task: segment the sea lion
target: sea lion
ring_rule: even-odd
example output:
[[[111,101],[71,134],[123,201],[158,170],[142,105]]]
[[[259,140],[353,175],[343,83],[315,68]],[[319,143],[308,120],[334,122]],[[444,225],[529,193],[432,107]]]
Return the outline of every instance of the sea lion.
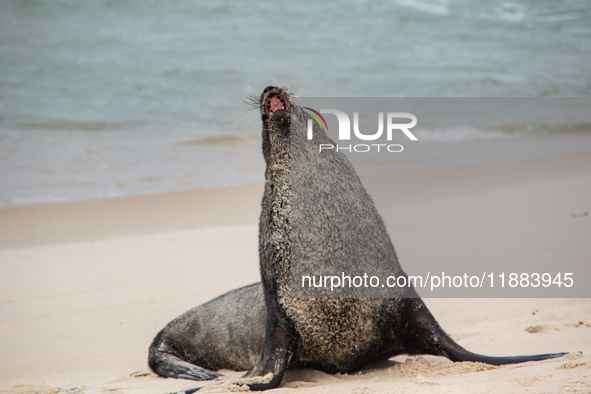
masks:
[[[353,272],[360,267],[371,267],[378,259],[391,275],[404,276],[383,221],[348,160],[343,154],[333,150],[318,152],[320,143],[336,145],[320,127],[314,127],[312,140],[307,139],[307,115],[286,90],[268,86],[257,101],[262,117],[263,154],[266,162],[265,187],[259,224],[259,251],[261,282],[232,291],[187,312],[169,323],[154,339],[149,352],[149,366],[160,376],[200,380],[212,379],[218,376],[214,369],[250,370],[244,377],[250,390],[263,390],[278,387],[287,368],[308,367],[330,373],[355,371],[375,362],[401,354],[427,354],[443,356],[453,361],[469,361],[500,365],[559,357],[567,353],[507,357],[490,357],[468,352],[446,334],[429,311],[412,286],[398,288],[386,298],[296,298],[292,296],[292,272],[296,262],[306,261],[309,272],[322,272],[324,266],[337,260],[344,272]]]

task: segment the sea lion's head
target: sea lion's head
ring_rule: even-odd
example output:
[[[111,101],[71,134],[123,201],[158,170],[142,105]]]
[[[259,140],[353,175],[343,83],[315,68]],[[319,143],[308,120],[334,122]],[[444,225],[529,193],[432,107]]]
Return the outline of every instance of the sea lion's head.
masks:
[[[274,86],[268,86],[263,91],[259,99],[253,98],[252,103],[259,106],[262,123],[262,130],[263,154],[268,164],[280,160],[290,161],[293,148],[301,155],[310,155],[317,151],[319,143],[328,138],[325,133],[317,124],[313,123],[314,133],[314,140],[307,140],[307,120],[312,118],[296,103],[295,97],[287,89]]]
[[[256,100],[260,110],[262,125],[263,154],[268,164],[280,160],[291,160],[291,145],[292,125],[297,124],[292,122],[292,116],[301,112],[293,100],[287,89],[273,86],[268,86],[264,90],[258,100]]]

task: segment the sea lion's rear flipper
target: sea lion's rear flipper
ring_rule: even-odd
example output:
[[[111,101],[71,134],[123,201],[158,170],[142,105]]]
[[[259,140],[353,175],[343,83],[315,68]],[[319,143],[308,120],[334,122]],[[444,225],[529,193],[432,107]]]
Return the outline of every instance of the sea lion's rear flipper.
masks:
[[[452,361],[457,362],[465,361],[472,362],[478,362],[493,365],[498,365],[513,364],[561,357],[567,354],[567,352],[531,355],[504,357],[495,357],[482,355],[470,352],[458,344],[444,331],[424,304],[421,299],[411,299],[408,311],[407,337],[413,341],[406,341],[413,347],[406,350],[411,354],[432,354],[446,357]]]
[[[160,350],[156,348],[150,348],[150,352],[148,361],[151,369],[159,375],[165,377],[194,380],[210,380],[215,379],[221,375],[217,373],[198,366],[187,362],[172,354]]]
[[[254,369],[247,373],[241,378],[228,382],[229,384],[242,387],[246,386],[252,391],[261,391],[276,388],[280,385],[285,371],[294,352],[294,330],[281,313],[277,312],[268,319],[267,318],[263,353],[259,362]],[[180,394],[184,393],[189,394],[197,391],[203,387],[198,387],[182,391],[174,394]],[[171,366],[170,361],[165,364]],[[152,349],[150,355],[150,361],[152,356]],[[175,369],[178,365],[179,364],[175,364]],[[164,376],[170,376],[159,373]]]

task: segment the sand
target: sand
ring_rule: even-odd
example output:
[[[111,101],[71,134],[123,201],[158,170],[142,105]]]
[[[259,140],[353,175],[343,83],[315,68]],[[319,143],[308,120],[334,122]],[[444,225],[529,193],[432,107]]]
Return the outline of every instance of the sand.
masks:
[[[84,202],[20,207],[0,211],[0,392],[19,393],[164,393],[200,385],[190,381],[160,378],[150,372],[146,362],[147,350],[155,334],[175,316],[232,288],[258,281],[257,222],[262,188],[255,185]],[[575,217],[571,214],[591,211],[591,153],[575,153],[538,158],[445,168],[408,171],[365,176],[363,180],[385,220],[404,269],[424,261],[484,261],[492,265],[498,260],[549,261],[559,267],[562,260],[588,263],[591,255],[591,216]],[[446,331],[463,346],[475,352],[491,355],[511,355],[566,351],[572,353],[563,358],[509,366],[494,367],[473,363],[452,363],[440,357],[397,357],[354,374],[330,375],[311,370],[289,371],[277,393],[389,393],[408,392],[431,393],[523,393],[591,393],[591,299],[431,298],[424,300]],[[241,373],[224,371],[230,379],[239,377]]]

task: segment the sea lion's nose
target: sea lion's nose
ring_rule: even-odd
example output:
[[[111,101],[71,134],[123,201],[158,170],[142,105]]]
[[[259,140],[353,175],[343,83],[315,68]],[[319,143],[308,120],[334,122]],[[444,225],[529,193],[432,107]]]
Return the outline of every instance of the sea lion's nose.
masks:
[[[274,88],[274,86],[267,86],[263,91],[263,93],[265,93]]]

